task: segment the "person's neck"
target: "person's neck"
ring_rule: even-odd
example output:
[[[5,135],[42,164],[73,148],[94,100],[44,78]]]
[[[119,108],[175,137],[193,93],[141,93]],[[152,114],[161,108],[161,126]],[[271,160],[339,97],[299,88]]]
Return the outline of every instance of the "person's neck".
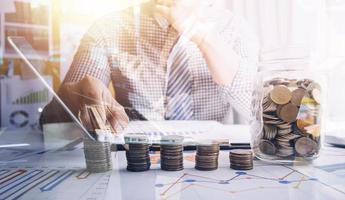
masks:
[[[153,18],[154,18],[155,22],[164,30],[168,30],[168,29],[170,25],[167,19],[162,16],[158,14],[154,11],[155,5],[154,1],[151,1],[141,4],[141,13]]]

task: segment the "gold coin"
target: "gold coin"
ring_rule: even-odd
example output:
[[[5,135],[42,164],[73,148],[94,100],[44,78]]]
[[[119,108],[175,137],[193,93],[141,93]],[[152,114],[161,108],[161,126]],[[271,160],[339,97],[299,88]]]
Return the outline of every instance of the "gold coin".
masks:
[[[277,116],[280,118],[282,118],[280,116],[280,112],[283,106],[284,105],[278,105],[276,111]]]
[[[298,107],[290,103],[285,105],[280,109],[280,110],[279,114],[280,118],[286,122],[290,123],[296,121],[296,120],[298,113],[299,109],[297,108]]]
[[[314,124],[316,125],[312,125],[305,127],[306,132],[309,134],[310,134],[315,138],[319,137],[321,132],[321,126],[318,124]]]
[[[305,97],[307,96],[303,97],[301,101],[301,105],[304,104],[312,104],[310,105],[314,104],[317,104],[315,100],[313,98]]]
[[[307,127],[314,124],[314,120],[308,119],[298,119],[297,122],[297,126],[300,131],[305,132],[306,132],[305,127]]]
[[[281,105],[286,104],[291,100],[292,94],[291,92],[286,86],[282,85],[277,85],[279,86],[275,86],[271,92],[270,95],[271,100],[277,104]]]
[[[292,92],[291,103],[297,106],[300,106],[301,104],[301,102],[304,96],[305,96],[306,90],[302,88],[297,88],[299,89],[296,89]]]

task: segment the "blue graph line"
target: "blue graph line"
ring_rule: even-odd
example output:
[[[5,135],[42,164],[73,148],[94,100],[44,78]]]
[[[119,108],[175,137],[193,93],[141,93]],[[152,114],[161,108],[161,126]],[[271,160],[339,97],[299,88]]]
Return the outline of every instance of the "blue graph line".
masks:
[[[39,189],[43,192],[50,191],[52,190],[62,182],[65,180],[74,173],[74,170],[69,170],[65,172],[60,176],[54,179],[54,180],[42,187]]]
[[[18,179],[17,180],[2,187],[0,189],[1,190],[9,186],[10,186],[10,187],[1,192],[0,191],[0,195],[1,195],[12,189],[25,182],[29,180],[35,176],[43,172],[42,170],[35,170],[31,172]]]
[[[245,176],[257,178],[262,179],[273,181],[275,181],[281,184],[288,184],[304,181],[302,182],[309,181],[317,181],[317,179],[315,178],[310,178],[303,180],[281,180],[277,178],[271,178],[260,176],[249,174],[246,172],[240,171],[238,171],[234,173],[236,174],[236,175],[229,179],[223,180],[214,181],[210,181],[194,179],[188,179],[177,182],[174,184],[183,183],[192,183],[196,182],[201,183],[205,183],[224,184],[230,184],[231,181],[236,181],[234,180],[241,176]],[[166,185],[170,185],[170,183],[166,184],[161,184],[159,183],[154,186],[156,187],[162,187]],[[189,175],[192,176],[194,175]]]
[[[319,180],[315,178],[311,178],[311,180],[315,181],[315,180],[319,183],[334,190],[339,191],[337,192],[344,194],[345,196],[345,192],[331,185]],[[310,178],[310,177],[298,171],[296,171],[296,172],[309,178]],[[285,166],[286,168],[291,169],[293,168],[286,166]]]

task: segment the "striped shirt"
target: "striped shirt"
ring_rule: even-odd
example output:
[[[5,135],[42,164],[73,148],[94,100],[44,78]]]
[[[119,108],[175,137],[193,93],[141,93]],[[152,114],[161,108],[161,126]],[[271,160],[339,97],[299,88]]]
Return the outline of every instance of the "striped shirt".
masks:
[[[115,98],[121,105],[134,108],[149,120],[163,120],[166,113],[166,105],[164,101],[166,99],[168,75],[167,62],[169,58],[169,54],[179,34],[172,27],[162,28],[154,17],[144,9],[140,17],[140,37],[138,37],[133,8],[116,13],[110,14],[95,22],[82,39],[80,45],[66,76],[64,82],[75,82],[80,80],[88,74],[99,79],[106,85],[112,82],[116,93]],[[253,80],[257,67],[258,50],[256,41],[241,19],[228,12],[217,12],[212,18],[217,24],[215,30],[219,38],[239,55],[240,59],[239,68],[231,85],[218,85],[213,81],[207,65],[201,51],[193,42],[189,41],[184,43],[189,58],[188,65],[190,72],[192,85],[193,115],[193,120],[216,120],[222,122],[231,109],[235,109],[248,118],[250,114],[250,107],[252,92]]]

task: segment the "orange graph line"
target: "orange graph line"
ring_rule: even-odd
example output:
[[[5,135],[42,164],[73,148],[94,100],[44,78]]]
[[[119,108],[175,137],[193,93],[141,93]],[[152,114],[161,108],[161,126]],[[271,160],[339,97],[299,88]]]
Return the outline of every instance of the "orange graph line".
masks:
[[[75,177],[78,179],[86,179],[91,173],[86,170],[83,171]]]
[[[192,174],[185,173],[181,176],[175,181],[174,182],[165,184],[166,185],[170,185],[165,191],[160,194],[164,196],[171,188],[172,188],[176,185],[183,182],[184,181],[179,181],[183,178],[187,176],[194,177],[196,177],[209,180],[217,181],[218,182],[223,180],[208,177],[204,176],[203,176]],[[240,175],[237,175],[230,179],[232,181]],[[263,177],[256,177],[261,179]],[[248,175],[251,176],[255,176],[253,175]],[[198,184],[193,184],[196,185]],[[215,187],[214,189],[216,189]]]
[[[278,179],[283,180],[292,174],[295,173],[295,170],[293,170],[284,176]]]
[[[197,175],[193,174],[189,174],[187,173],[185,174],[189,176],[196,177],[210,180],[220,181],[222,180],[217,179],[204,176]]]
[[[181,193],[188,188],[193,186],[196,184],[190,184],[186,186],[179,190],[180,191],[175,192],[168,196],[163,199],[168,199],[174,196],[179,193]]]
[[[296,189],[298,189],[302,182],[303,181],[305,180],[305,176],[304,174],[294,187]]]
[[[161,194],[161,195],[165,195],[166,191],[167,192],[178,183],[181,179],[187,175],[186,173],[181,176],[171,185],[162,193]]]
[[[204,176],[197,175],[193,174],[184,173],[181,177],[178,178],[175,182],[171,183],[170,187],[165,190],[162,194],[164,195],[167,192],[174,186],[179,183],[180,183],[179,181],[186,176],[196,177],[206,179],[208,180],[221,181],[221,180],[208,177]]]
[[[254,190],[272,188],[282,188],[280,187],[267,187],[261,186],[253,188],[250,188],[242,190],[232,191],[228,190],[224,190],[214,187],[206,186],[198,184],[193,183],[188,185],[181,190],[177,192],[174,193],[174,195],[192,186],[195,186],[207,188],[215,190],[224,191],[231,193],[236,193]],[[192,174],[185,173],[181,176],[175,181],[171,183],[164,185],[171,185],[162,193],[161,194],[162,196],[166,195],[169,191],[170,190],[176,185],[184,182],[180,180],[186,176],[195,177],[196,177],[209,180],[217,181],[221,181],[223,180],[193,174]],[[250,174],[246,174],[250,179],[254,178],[261,179],[273,180],[276,181],[283,180],[297,171],[288,167],[286,167],[292,171],[283,176],[279,178],[268,178]],[[301,182],[305,181],[305,176],[306,175],[302,174],[303,175],[302,177],[294,188],[298,188],[300,186]],[[236,176],[229,180],[234,180],[232,179],[239,177],[237,176]],[[247,177],[245,178],[238,178],[239,180],[242,179],[247,179]]]

